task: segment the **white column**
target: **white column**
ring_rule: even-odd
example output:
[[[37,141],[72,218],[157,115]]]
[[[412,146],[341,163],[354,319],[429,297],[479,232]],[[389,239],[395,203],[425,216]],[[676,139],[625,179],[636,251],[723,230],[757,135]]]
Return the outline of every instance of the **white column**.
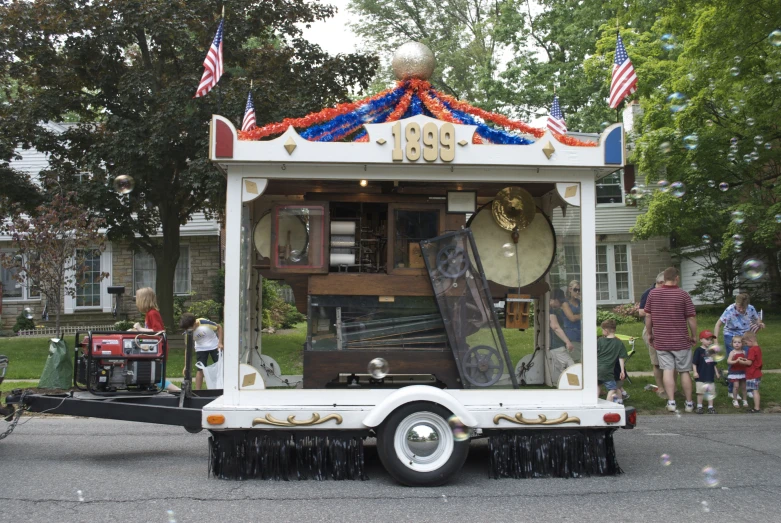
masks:
[[[239,291],[240,287],[241,259],[242,177],[229,171],[226,198],[226,239],[225,268],[224,353],[224,373],[223,402],[227,405],[234,405],[239,403],[239,365],[240,349],[239,344],[240,314]]]
[[[594,175],[590,173],[588,178],[584,178],[581,184],[581,291],[582,337],[583,387],[583,405],[595,405],[598,399],[597,394],[597,355],[596,298],[597,294],[596,283],[596,231],[595,227],[596,193]]]
[[[113,285],[113,260],[112,245],[110,242],[106,242],[106,248],[101,254],[101,271],[108,273],[108,277],[101,280],[101,308],[104,313],[112,313],[112,297],[108,292],[108,287]]]

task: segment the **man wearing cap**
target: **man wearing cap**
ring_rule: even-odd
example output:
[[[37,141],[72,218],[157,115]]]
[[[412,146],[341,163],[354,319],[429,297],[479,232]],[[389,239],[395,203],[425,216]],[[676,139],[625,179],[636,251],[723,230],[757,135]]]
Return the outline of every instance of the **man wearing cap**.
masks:
[[[657,394],[661,397],[665,397],[663,379],[663,374],[659,366],[657,352],[649,341],[649,331],[644,324],[642,335],[643,340],[648,348],[650,360],[651,360],[653,372],[657,387]],[[660,272],[655,279],[655,284],[645,291],[642,296],[639,305],[639,309],[638,313],[640,318],[645,318],[646,314],[644,310],[650,293],[653,289],[661,287],[664,283],[664,272]]]
[[[693,412],[691,371],[692,367],[692,353],[691,348],[697,340],[697,329],[696,312],[690,295],[678,287],[679,277],[678,270],[674,267],[669,267],[664,272],[664,285],[651,291],[645,305],[645,319],[651,345],[656,349],[660,368],[663,372],[664,388],[668,398],[667,411],[676,412],[676,405],[674,397],[675,387],[675,371],[680,374],[682,388],[686,399],[686,412]]]

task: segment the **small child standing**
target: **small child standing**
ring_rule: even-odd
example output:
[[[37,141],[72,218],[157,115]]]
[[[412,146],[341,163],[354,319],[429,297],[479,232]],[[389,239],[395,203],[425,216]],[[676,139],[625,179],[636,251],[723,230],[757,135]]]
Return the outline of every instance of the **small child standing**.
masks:
[[[742,336],[733,336],[732,341],[732,348],[728,360],[729,369],[728,380],[733,386],[733,405],[736,409],[740,407],[738,399],[738,388],[742,389],[743,398],[746,398],[746,370],[749,366],[743,346],[743,340]],[[743,407],[748,407],[748,403],[746,399],[743,400]]]
[[[715,392],[715,380],[719,375],[715,360],[712,357],[708,350],[717,338],[710,330],[705,330],[699,333],[700,346],[695,349],[692,362],[693,366],[693,373],[696,383],[697,405],[696,414],[703,414],[703,398],[705,395],[708,402],[708,414],[716,414],[713,404]]]
[[[749,331],[743,337],[743,343],[748,349],[748,353],[746,359],[749,366],[746,370],[746,385],[747,391],[753,392],[753,397],[754,407],[748,412],[757,413],[761,412],[760,407],[760,396],[759,389],[762,373],[762,353],[761,349],[758,345],[756,333]]]
[[[606,320],[601,325],[603,337],[598,340],[597,348],[598,384],[603,386],[607,391],[606,399],[612,402],[618,388],[613,373],[614,367],[617,360],[620,366],[620,380],[625,379],[625,361],[627,354],[623,342],[615,337],[616,325],[615,320]]]

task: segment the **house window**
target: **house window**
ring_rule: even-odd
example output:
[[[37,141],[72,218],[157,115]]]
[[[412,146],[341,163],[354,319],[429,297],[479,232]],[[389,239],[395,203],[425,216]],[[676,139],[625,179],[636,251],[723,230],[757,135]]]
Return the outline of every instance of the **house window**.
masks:
[[[625,244],[605,244],[596,246],[596,257],[597,303],[614,303],[627,302],[631,300],[631,282],[630,253],[629,246]]]
[[[82,261],[85,269],[76,288],[76,307],[101,307],[101,253],[97,250],[91,250],[87,251],[79,251],[77,258]]]
[[[566,289],[571,281],[579,281],[581,272],[580,261],[580,249],[578,245],[566,244],[563,247],[563,265],[560,261],[557,267],[551,271],[551,285],[556,288]]]
[[[40,299],[40,291],[29,283],[20,283],[15,277],[18,273],[20,269],[8,269],[3,266],[0,270],[0,276],[2,283],[2,296],[3,300],[36,300]]]
[[[156,263],[152,255],[144,251],[135,253],[134,258],[134,291],[144,287],[148,287],[155,288],[156,282]],[[189,246],[184,245],[180,247],[180,254],[175,271],[174,282],[174,293],[178,295],[185,295],[191,292]]]
[[[597,204],[623,204],[623,187],[622,183],[623,173],[623,168],[597,181],[596,186]]]

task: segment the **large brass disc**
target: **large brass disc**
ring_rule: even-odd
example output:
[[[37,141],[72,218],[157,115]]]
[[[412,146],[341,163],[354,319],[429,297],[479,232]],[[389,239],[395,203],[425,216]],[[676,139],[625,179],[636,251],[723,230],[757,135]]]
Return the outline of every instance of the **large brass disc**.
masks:
[[[526,228],[519,231],[517,251],[511,237],[511,233],[500,227],[492,216],[491,210],[486,206],[475,214],[469,223],[487,279],[501,285],[514,288],[531,284],[539,280],[549,271],[555,257],[555,232],[550,222],[541,211],[536,213],[536,217],[530,222]]]
[[[536,207],[533,198],[529,192],[519,187],[506,187],[497,193],[496,197],[492,204],[492,212],[494,219],[499,226],[508,231],[512,231],[514,229],[523,230],[534,220],[536,212]]]

